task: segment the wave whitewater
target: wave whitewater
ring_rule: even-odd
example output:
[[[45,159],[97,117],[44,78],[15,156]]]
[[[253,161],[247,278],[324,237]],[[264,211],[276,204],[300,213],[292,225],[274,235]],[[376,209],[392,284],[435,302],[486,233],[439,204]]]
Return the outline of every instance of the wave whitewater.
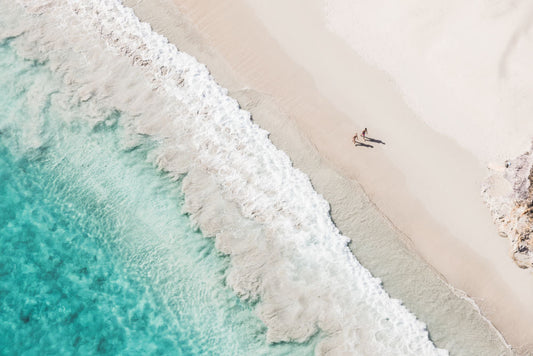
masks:
[[[341,235],[330,219],[328,203],[314,191],[307,176],[292,166],[289,158],[269,141],[267,133],[252,122],[250,115],[215,82],[204,65],[179,50],[136,18],[131,9],[123,7],[119,1],[22,1],[18,4],[0,0],[2,8],[0,38],[14,38],[14,46],[23,57],[48,62],[53,70],[61,74],[80,102],[104,103],[128,114],[127,128],[131,139],[124,145],[134,147],[137,135],[149,135],[160,143],[153,157],[157,166],[183,182],[186,211],[206,236],[215,236],[217,249],[231,256],[231,268],[226,281],[241,298],[256,302],[257,314],[267,326],[268,342],[304,341],[320,331],[324,336],[316,349],[316,354],[411,355],[447,355],[446,351],[435,347],[430,340],[425,326],[397,300],[389,297],[380,284],[354,257],[347,247],[348,239]],[[101,119],[93,115],[94,125]]]

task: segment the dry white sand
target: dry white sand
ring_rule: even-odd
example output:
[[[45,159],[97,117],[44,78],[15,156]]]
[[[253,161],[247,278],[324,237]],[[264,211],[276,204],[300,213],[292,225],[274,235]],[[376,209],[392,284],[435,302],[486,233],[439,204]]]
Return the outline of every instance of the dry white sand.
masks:
[[[392,76],[365,61],[345,42],[328,29],[323,2],[316,0],[271,1],[248,0],[217,1],[211,0],[179,0],[174,4],[169,0],[153,0],[154,4],[164,7],[170,18],[183,23],[173,23],[145,12],[143,20],[151,23],[172,41],[207,65],[219,83],[234,95],[245,97],[246,89],[252,89],[271,98],[281,112],[287,115],[303,135],[320,154],[322,163],[303,169],[315,181],[327,167],[332,166],[341,176],[358,181],[372,201],[389,220],[410,239],[412,247],[452,285],[468,294],[479,306],[482,312],[502,333],[507,341],[521,352],[533,352],[533,330],[530,326],[533,319],[533,275],[515,266],[508,255],[508,242],[498,236],[487,209],[481,202],[480,184],[486,173],[484,162],[458,144],[455,138],[446,136],[430,127],[410,109]],[[353,146],[351,139],[354,130],[361,131],[364,127],[369,127],[369,136],[385,143],[366,142],[374,147]],[[185,36],[175,32],[176,25],[188,26],[179,16],[171,17],[176,8],[195,25]],[[330,200],[333,212],[346,210],[353,206],[341,199],[334,203],[317,183],[316,189]],[[305,152],[301,152],[302,147],[292,147],[285,137],[285,149],[296,163]],[[268,127],[274,140],[284,141],[284,128],[282,124],[278,127]],[[242,105],[254,114],[253,108],[259,105],[251,96]],[[342,232],[350,230],[349,221],[335,219]],[[195,38],[190,33],[200,33],[203,38]],[[135,5],[135,0],[125,2],[130,6]],[[342,196],[343,192],[336,191],[333,195]]]

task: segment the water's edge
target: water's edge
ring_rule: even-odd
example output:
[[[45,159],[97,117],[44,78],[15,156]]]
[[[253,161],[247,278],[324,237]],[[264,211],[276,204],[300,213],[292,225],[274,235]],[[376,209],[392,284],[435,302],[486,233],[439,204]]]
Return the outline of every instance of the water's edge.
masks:
[[[353,241],[350,247],[357,259],[376,276],[380,278],[391,296],[402,300],[407,307],[427,323],[432,340],[440,347],[446,348],[454,355],[492,354],[496,355],[511,354],[510,348],[501,335],[486,318],[482,316],[473,301],[446,283],[441,276],[407,246],[408,240],[383,216],[366,196],[357,182],[344,178],[322,158],[287,115],[281,111],[274,99],[251,89],[241,89],[231,72],[217,54],[210,50],[192,24],[179,14],[171,2],[163,0],[139,3],[127,0],[125,4],[132,7],[139,18],[152,23],[156,31],[164,34],[172,41],[205,63],[220,83],[230,89],[229,95],[237,99],[243,108],[252,113],[253,120],[268,131],[274,144],[289,155],[295,167],[308,174],[314,187],[330,204],[332,218],[338,228]],[[426,296],[426,302],[421,302],[421,295]],[[388,246],[385,252],[382,246]],[[362,195],[364,203],[360,202]],[[364,225],[362,231],[360,223]]]
[[[460,351],[485,354],[488,346],[477,341],[488,340],[493,351],[498,348],[495,336],[476,324],[478,315],[471,309],[463,309],[460,318],[468,320],[465,329],[456,330],[458,319],[444,317],[458,309],[454,299],[434,289],[425,289],[436,276],[424,274],[431,269],[425,264],[411,263],[410,254],[399,242],[398,235],[373,206],[355,182],[349,182],[356,208],[343,217],[344,209],[332,209],[333,219],[352,221],[353,233],[347,225],[343,237],[329,219],[329,208],[326,202],[312,190],[308,177],[292,168],[289,159],[268,142],[267,133],[250,122],[248,113],[241,110],[225,89],[216,85],[203,65],[173,47],[113,1],[58,4],[26,1],[30,24],[35,23],[38,28],[14,29],[25,41],[17,41],[17,50],[27,57],[46,61],[70,83],[81,100],[99,100],[126,113],[126,127],[136,135],[148,135],[161,144],[152,157],[160,169],[181,180],[185,196],[184,209],[205,235],[215,236],[217,249],[231,256],[231,267],[225,280],[241,298],[253,301],[258,315],[268,327],[266,337],[269,342],[306,341],[320,329],[324,334],[316,352],[345,351],[368,353],[445,354],[430,342],[424,325],[379,286],[380,281],[372,277],[353,257],[346,247],[346,234],[352,235],[352,249],[358,253],[367,247],[384,277],[398,273],[384,283],[388,289],[396,283],[405,294],[405,303],[416,300],[437,311],[434,324],[454,334],[448,337],[430,329],[434,343]],[[346,198],[344,191],[339,197],[337,188],[328,184],[323,191],[330,196],[330,203]],[[332,180],[320,164],[318,168],[324,180]],[[468,347],[462,336],[475,339],[476,345]],[[58,33],[62,25],[68,25],[70,33]],[[399,248],[383,249],[384,242],[388,247],[398,243]],[[241,103],[253,98],[242,94]],[[421,276],[420,280],[408,283],[413,276]],[[473,335],[462,332],[471,330],[479,334]],[[465,348],[455,346],[463,341]],[[262,115],[255,111],[255,119]],[[294,157],[293,163],[303,158]],[[320,180],[315,178],[315,189]]]

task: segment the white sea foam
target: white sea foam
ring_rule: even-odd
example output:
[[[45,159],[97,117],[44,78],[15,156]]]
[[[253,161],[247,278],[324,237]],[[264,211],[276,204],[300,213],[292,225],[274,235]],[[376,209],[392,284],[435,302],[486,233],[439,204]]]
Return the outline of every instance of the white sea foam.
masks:
[[[129,119],[125,124],[132,135],[126,146],[135,145],[135,134],[151,135],[161,142],[153,159],[157,165],[177,178],[184,175],[185,209],[206,236],[215,236],[217,249],[231,256],[231,270],[227,277],[228,284],[243,298],[257,301],[257,313],[268,327],[267,338],[269,342],[304,341],[320,330],[323,337],[316,354],[387,355],[446,355],[447,351],[436,349],[429,339],[425,326],[403,307],[400,301],[390,298],[375,278],[359,264],[347,247],[348,239],[341,235],[330,219],[328,203],[314,191],[307,176],[293,167],[288,157],[268,140],[268,133],[255,125],[249,116],[213,79],[206,68],[192,57],[178,50],[163,37],[153,32],[149,25],[139,22],[131,10],[122,6],[117,0],[97,1],[22,1],[24,11],[0,0],[3,9],[1,37],[18,36],[14,44],[20,54],[48,62],[73,89],[81,103],[93,102],[115,107],[128,114]],[[97,104],[89,116],[95,122],[101,119]]]

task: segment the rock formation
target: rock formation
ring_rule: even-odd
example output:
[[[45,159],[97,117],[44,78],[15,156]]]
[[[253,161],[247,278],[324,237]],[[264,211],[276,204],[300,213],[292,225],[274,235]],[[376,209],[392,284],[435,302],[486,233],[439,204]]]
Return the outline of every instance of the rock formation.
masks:
[[[511,245],[511,256],[518,266],[522,268],[533,268],[533,145],[531,150],[512,160],[506,161],[504,168],[495,171],[485,180],[482,190],[482,195],[492,214],[501,236],[509,238]]]

